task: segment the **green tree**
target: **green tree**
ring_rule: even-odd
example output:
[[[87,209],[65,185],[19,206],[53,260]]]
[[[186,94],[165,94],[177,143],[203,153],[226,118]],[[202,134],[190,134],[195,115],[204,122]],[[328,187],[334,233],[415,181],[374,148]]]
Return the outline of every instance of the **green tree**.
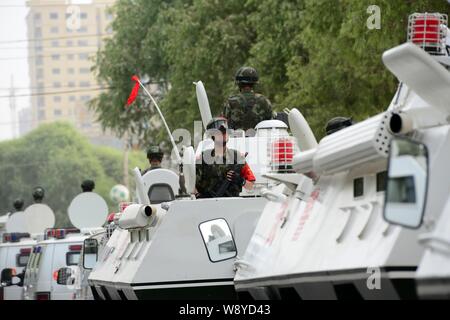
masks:
[[[382,52],[406,41],[407,21],[409,14],[416,12],[437,12],[448,13],[449,4],[444,1],[395,1],[383,0],[375,2],[366,0],[362,1],[348,0],[337,1],[321,0],[305,0],[305,9],[301,19],[302,31],[297,39],[309,50],[307,64],[302,57],[293,56],[288,65],[288,80],[286,84],[287,93],[284,104],[298,107],[304,114],[318,137],[323,136],[325,123],[334,116],[351,116],[358,122],[386,109],[395,93],[397,82],[393,75],[385,68],[381,60]],[[381,29],[368,29],[366,23],[368,17],[367,8],[374,4],[378,5],[381,11]]]
[[[20,139],[0,143],[0,174],[2,181],[0,188],[0,207],[4,213],[12,209],[12,203],[15,198],[22,197],[25,201],[26,207],[34,202],[31,194],[34,187],[41,186],[45,189],[46,195],[44,201],[54,210],[57,220],[57,226],[69,226],[70,224],[67,214],[67,208],[74,197],[81,192],[80,183],[85,179],[91,179],[95,181],[96,187],[95,191],[104,197],[112,211],[116,211],[118,207],[109,200],[109,191],[115,184],[123,183],[123,157],[120,151],[105,147],[99,147],[92,145],[69,124],[61,123],[55,123],[41,126]],[[131,156],[129,165],[130,169],[145,166],[145,153],[134,152]]]
[[[104,128],[111,128],[121,137],[127,132],[137,136],[148,143],[152,143],[157,128],[149,125],[155,114],[148,106],[149,102],[141,95],[135,106],[126,109],[125,104],[133,84],[131,80],[131,75],[151,75],[150,81],[160,83],[163,89],[166,85],[165,80],[167,72],[167,65],[164,60],[165,55],[162,54],[161,38],[163,35],[160,31],[157,23],[160,12],[169,6],[172,1],[162,0],[128,0],[126,1],[118,1],[112,10],[115,17],[111,26],[114,31],[114,37],[105,40],[105,48],[97,54],[93,70],[96,74],[99,81],[110,89],[91,101],[90,107],[95,110]]]
[[[385,50],[405,42],[408,15],[414,12],[449,12],[449,4],[443,0],[392,1],[346,0],[248,0],[244,1],[192,0],[157,1],[123,0],[115,7],[116,19],[113,23],[114,35],[97,57],[96,66],[100,79],[114,87],[94,102],[93,106],[99,113],[99,118],[105,126],[122,133],[128,130],[139,133],[143,141],[161,140],[166,133],[150,119],[156,114],[149,106],[143,95],[135,106],[124,112],[123,105],[131,89],[130,75],[137,73],[163,83],[161,107],[172,129],[181,127],[192,129],[192,121],[200,119],[192,81],[201,80],[205,83],[213,114],[220,114],[224,99],[234,91],[233,76],[236,69],[243,64],[253,65],[260,71],[261,84],[257,89],[269,97],[277,110],[296,107],[303,112],[318,138],[323,136],[325,123],[334,116],[352,116],[357,122],[386,109],[396,90],[397,81],[382,64],[381,55]],[[381,11],[381,29],[368,29],[366,23],[370,13],[366,12],[370,5],[378,5]]]

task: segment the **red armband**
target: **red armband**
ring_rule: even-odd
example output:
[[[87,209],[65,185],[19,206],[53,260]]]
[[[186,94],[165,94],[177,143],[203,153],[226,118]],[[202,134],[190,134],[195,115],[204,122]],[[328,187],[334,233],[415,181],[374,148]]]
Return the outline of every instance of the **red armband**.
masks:
[[[240,174],[245,180],[252,182],[254,182],[256,179],[251,169],[247,163],[242,167]]]

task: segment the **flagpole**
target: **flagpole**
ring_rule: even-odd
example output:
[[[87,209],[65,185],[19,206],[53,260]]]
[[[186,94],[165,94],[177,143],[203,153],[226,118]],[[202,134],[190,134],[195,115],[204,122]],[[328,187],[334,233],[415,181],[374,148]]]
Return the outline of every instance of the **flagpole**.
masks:
[[[175,151],[176,156],[178,164],[182,163],[181,157],[179,153],[179,151],[176,145],[170,130],[162,113],[156,101],[155,100],[146,88],[138,78],[136,76],[136,81],[138,81],[138,82],[143,89],[150,98],[155,106],[161,118],[169,136],[171,142]]]

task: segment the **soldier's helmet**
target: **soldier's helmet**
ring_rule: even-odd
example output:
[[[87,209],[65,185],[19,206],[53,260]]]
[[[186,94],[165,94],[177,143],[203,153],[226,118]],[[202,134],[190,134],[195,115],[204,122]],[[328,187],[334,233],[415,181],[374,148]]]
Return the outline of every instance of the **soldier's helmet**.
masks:
[[[42,201],[45,195],[45,192],[43,188],[41,187],[35,187],[32,194],[34,200],[37,202],[38,202]]]
[[[92,192],[94,190],[95,186],[95,182],[92,180],[84,180],[81,185],[83,192]]]
[[[326,135],[329,135],[354,124],[352,118],[340,117],[335,117],[328,121],[325,129],[326,133]]]
[[[207,125],[206,130],[206,136],[214,140],[215,140],[214,136],[217,132],[218,130],[223,134],[227,133],[228,129],[228,123],[227,118],[219,116],[221,117],[216,117],[210,120]]]
[[[258,74],[255,68],[245,66],[238,69],[235,75],[235,83],[238,85],[242,85],[246,84],[253,85],[257,83],[259,79],[259,78]]]
[[[162,161],[164,153],[163,155],[163,153],[159,146],[151,146],[147,151],[147,157],[149,160],[152,159],[157,159],[160,161]]]
[[[24,205],[24,200],[20,198],[18,198],[14,200],[13,205],[14,209],[18,211],[22,210],[22,209]]]
[[[209,121],[207,125],[206,130],[213,130],[213,129],[222,131],[224,134],[228,128],[228,120],[224,117],[215,117]]]

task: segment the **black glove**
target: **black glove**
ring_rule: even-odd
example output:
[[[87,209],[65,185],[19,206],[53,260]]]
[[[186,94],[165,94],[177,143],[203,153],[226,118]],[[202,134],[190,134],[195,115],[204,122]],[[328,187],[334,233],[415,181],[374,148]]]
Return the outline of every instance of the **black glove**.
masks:
[[[232,170],[231,170],[227,172],[227,176],[226,179],[232,183],[233,183],[241,187],[245,185],[246,181],[241,175]]]

